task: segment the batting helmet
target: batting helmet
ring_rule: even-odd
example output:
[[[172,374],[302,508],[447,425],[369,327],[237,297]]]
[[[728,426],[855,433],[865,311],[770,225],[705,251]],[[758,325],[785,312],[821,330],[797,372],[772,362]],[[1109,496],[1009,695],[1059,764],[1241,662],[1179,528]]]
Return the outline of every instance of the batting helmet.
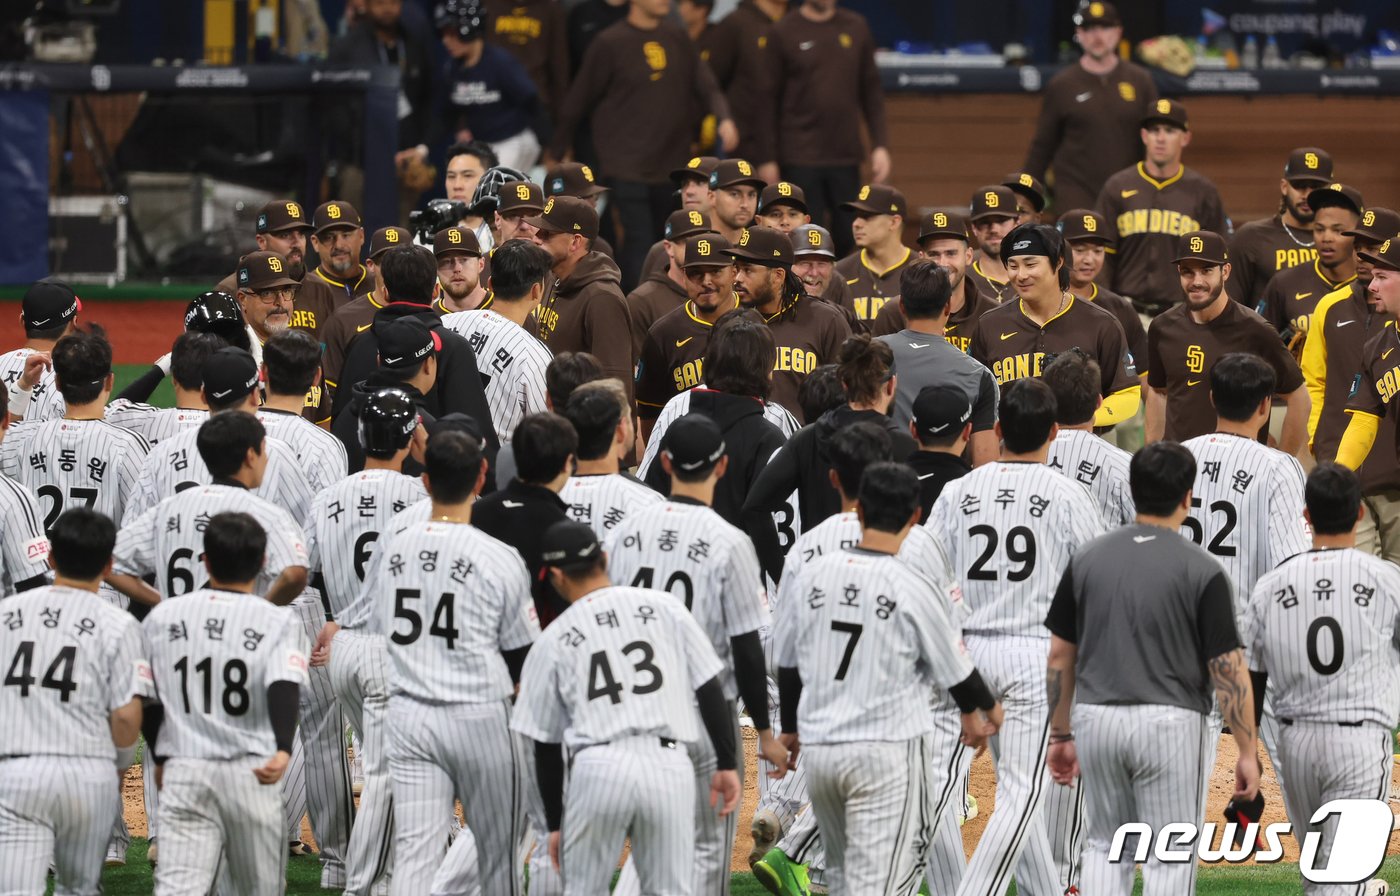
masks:
[[[519,170],[504,166],[497,166],[488,169],[481,177],[470,203],[471,214],[489,219],[495,212],[499,203],[498,194],[500,187],[507,182],[529,180],[528,176]]]
[[[434,7],[434,26],[440,31],[451,31],[462,40],[470,40],[484,36],[487,19],[487,14],[480,0],[443,0]]]
[[[361,447],[367,456],[386,459],[408,445],[418,424],[418,410],[412,399],[404,390],[397,388],[385,388],[374,393],[367,398],[360,412],[358,424],[358,434]]]
[[[184,318],[185,329],[215,334],[227,340],[230,344],[247,349],[248,339],[245,322],[239,303],[235,297],[223,291],[210,291],[197,296],[187,307]]]

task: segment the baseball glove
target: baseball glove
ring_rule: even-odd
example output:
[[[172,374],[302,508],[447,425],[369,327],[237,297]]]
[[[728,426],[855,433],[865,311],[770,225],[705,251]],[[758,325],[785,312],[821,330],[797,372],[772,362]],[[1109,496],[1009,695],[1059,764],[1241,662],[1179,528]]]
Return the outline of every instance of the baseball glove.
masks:
[[[413,156],[400,165],[398,174],[401,185],[408,191],[421,193],[431,188],[435,185],[437,178],[437,170],[435,166],[416,156]]]
[[[1293,356],[1295,360],[1301,364],[1306,340],[1308,334],[1306,330],[1294,331],[1288,342],[1287,347],[1289,351]]]
[[[1232,799],[1222,811],[1227,823],[1233,822],[1237,827],[1233,831],[1233,846],[1237,848],[1242,845],[1247,832],[1247,826],[1252,823],[1258,824],[1261,818],[1265,803],[1264,795],[1262,789],[1252,801],[1243,802]],[[1256,827],[1256,847],[1263,849],[1263,843]]]

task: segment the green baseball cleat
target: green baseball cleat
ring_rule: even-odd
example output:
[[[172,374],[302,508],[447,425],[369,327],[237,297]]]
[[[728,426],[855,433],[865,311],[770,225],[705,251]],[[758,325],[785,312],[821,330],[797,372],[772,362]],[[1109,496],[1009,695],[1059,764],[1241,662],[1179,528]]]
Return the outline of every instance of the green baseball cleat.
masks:
[[[764,888],[777,896],[810,896],[810,884],[806,865],[792,862],[781,850],[776,848],[769,851],[757,862],[753,865],[753,874]]]

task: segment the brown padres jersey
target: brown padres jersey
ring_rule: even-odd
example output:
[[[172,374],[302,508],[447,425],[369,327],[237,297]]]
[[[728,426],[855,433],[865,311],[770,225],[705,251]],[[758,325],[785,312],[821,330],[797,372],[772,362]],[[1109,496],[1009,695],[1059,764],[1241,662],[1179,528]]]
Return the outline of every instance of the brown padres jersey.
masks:
[[[827,303],[804,296],[789,298],[777,313],[766,317],[777,347],[777,354],[770,400],[783,406],[799,420],[803,420],[798,391],[803,380],[820,365],[835,362],[842,343],[852,332],[840,310]]]
[[[1347,407],[1348,413],[1364,413],[1394,421],[1396,408],[1393,401],[1400,392],[1400,340],[1396,326],[1386,327],[1366,344],[1363,353],[1366,360],[1356,379]],[[1384,459],[1393,466],[1400,458],[1392,455]],[[1379,446],[1379,436],[1377,445],[1373,445],[1371,453],[1375,454]]]
[[[1165,439],[1182,441],[1216,431],[1217,416],[1210,397],[1209,372],[1222,355],[1234,352],[1248,352],[1260,357],[1274,369],[1278,394],[1290,394],[1304,384],[1301,370],[1276,333],[1257,313],[1229,300],[1220,315],[1203,325],[1191,317],[1187,304],[1180,304],[1164,312],[1152,321],[1148,331],[1148,386],[1166,392]]]
[[[1087,300],[1109,312],[1118,320],[1124,331],[1125,337],[1139,375],[1146,375],[1145,365],[1147,349],[1147,340],[1146,331],[1137,312],[1125,298],[1096,284],[1091,284],[1093,292]]]
[[[1313,262],[1317,257],[1310,230],[1289,228],[1283,222],[1281,213],[1272,217],[1247,223],[1237,230],[1230,242],[1229,257],[1232,268],[1226,289],[1231,298],[1257,310],[1269,282],[1278,272]]]
[[[1001,386],[1022,378],[1041,376],[1045,357],[1077,347],[1096,360],[1101,368],[1103,397],[1138,385],[1136,370],[1121,327],[1110,312],[1070,295],[1065,307],[1042,327],[1026,315],[1023,302],[1016,298],[984,313],[977,323],[968,353],[989,368]]]
[[[965,278],[971,281],[979,292],[995,299],[998,303],[1002,303],[1008,298],[1004,292],[1008,286],[1006,281],[992,278],[983,273],[979,257],[966,269]]]
[[[870,266],[868,255],[864,249],[839,261],[835,266],[835,271],[845,282],[851,296],[851,306],[861,321],[873,321],[884,304],[898,299],[902,272],[914,257],[913,251],[906,248],[901,259],[894,266],[879,272]]]
[[[1355,274],[1347,278],[1335,281],[1328,278],[1319,261],[1315,260],[1311,264],[1294,267],[1279,273],[1270,280],[1256,309],[1273,328],[1287,339],[1294,333],[1306,333],[1311,316],[1323,297],[1356,280]]]
[[[1228,224],[1216,185],[1199,173],[1182,165],[1174,176],[1159,181],[1147,174],[1143,162],[1114,174],[1104,184],[1095,209],[1108,220],[1116,246],[1107,250],[1111,288],[1131,300],[1140,308],[1158,310],[1184,301],[1173,259],[1180,235],[1201,229],[1228,236]]]
[[[979,319],[987,312],[1000,304],[997,300],[980,292],[968,278],[964,277],[962,287],[963,305],[950,315],[944,334],[944,339],[964,353],[968,352]],[[872,326],[872,335],[876,337],[898,333],[907,327],[907,320],[898,302],[891,302],[883,306]]]
[[[640,358],[642,346],[648,332],[657,321],[684,305],[687,300],[687,294],[684,287],[678,284],[664,271],[646,278],[626,297],[632,321],[633,355]]]
[[[654,419],[673,396],[703,383],[703,359],[713,325],[696,316],[692,304],[688,303],[661,317],[646,334],[640,352],[636,378],[636,400],[638,415],[644,419]],[[732,309],[740,304],[736,295]]]

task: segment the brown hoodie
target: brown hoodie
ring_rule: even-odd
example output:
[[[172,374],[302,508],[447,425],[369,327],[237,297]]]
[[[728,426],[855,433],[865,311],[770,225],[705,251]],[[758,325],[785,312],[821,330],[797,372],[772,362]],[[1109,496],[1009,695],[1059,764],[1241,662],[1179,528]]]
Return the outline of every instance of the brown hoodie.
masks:
[[[568,277],[558,281],[546,294],[537,313],[538,335],[555,355],[565,352],[588,352],[598,358],[605,376],[619,378],[626,386],[630,398],[632,393],[634,362],[629,308],[620,287],[620,270],[612,260],[597,251],[592,251],[581,259]]]

